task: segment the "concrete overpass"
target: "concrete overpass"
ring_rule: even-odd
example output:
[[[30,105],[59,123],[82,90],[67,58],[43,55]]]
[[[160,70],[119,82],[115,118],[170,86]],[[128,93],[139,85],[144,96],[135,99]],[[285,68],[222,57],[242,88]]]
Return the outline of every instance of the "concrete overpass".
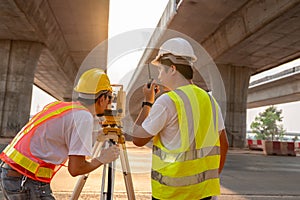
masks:
[[[270,76],[265,77],[256,81],[253,81],[250,85],[248,91],[248,99],[247,108],[252,108],[270,105],[272,105],[291,102],[300,100],[300,65],[292,68],[288,69]]]
[[[195,83],[205,85],[214,95],[218,100],[226,117],[225,121],[229,140],[231,146],[241,147],[245,145],[246,127],[247,92],[248,88],[250,76],[297,58],[300,56],[300,23],[298,23],[300,10],[300,1],[275,1],[271,0],[255,1],[241,0],[243,1],[220,1],[216,0],[210,1],[199,1],[187,0],[183,1],[171,2],[162,17],[159,26],[163,29],[171,29],[177,31],[176,33],[159,29],[155,33],[152,40],[148,45],[154,48],[158,48],[162,42],[169,38],[176,36],[184,37],[193,43],[196,48],[198,43],[208,52],[214,62],[219,73],[213,72],[214,68],[208,57],[201,57],[200,62],[195,64],[199,69],[194,80]],[[141,61],[140,66],[136,72],[134,82],[131,84],[130,91],[137,91],[135,85],[139,85],[144,81],[143,77],[147,74],[147,70],[143,66],[155,57],[156,51],[147,51],[144,55]],[[132,105],[138,105],[142,98],[137,92],[129,94],[136,103]],[[133,111],[138,111],[140,108],[132,108]],[[202,58],[206,61],[201,64]],[[202,83],[204,78],[205,84]],[[196,53],[204,53],[200,51]]]
[[[1,109],[0,122],[0,133],[1,137],[13,137],[29,119],[32,88],[33,83],[51,95],[61,100],[70,100],[72,97],[72,92],[76,76],[82,63],[87,55],[96,46],[107,39],[108,33],[109,0],[90,0],[86,1],[78,0],[0,0],[0,68],[1,75],[0,86],[0,105]],[[97,67],[105,69],[106,65],[107,49],[107,45],[105,41],[97,56]]]
[[[208,1],[204,0],[198,1],[189,0],[179,1],[171,0],[168,5],[162,17],[157,30],[148,46],[153,47],[159,47],[162,42],[169,37],[174,36],[174,32],[162,31],[166,28],[177,31],[176,33],[194,42],[196,46],[200,44],[204,48],[197,50],[197,54],[206,50],[208,53],[204,62],[200,59],[197,64],[202,70],[195,75],[194,82],[212,91],[217,98],[226,115],[226,126],[231,146],[244,147],[246,127],[247,88],[250,76],[257,73],[271,68],[300,56],[300,26],[299,22],[300,0],[284,0],[280,1],[270,0],[253,1],[249,0],[228,0],[224,1],[214,0]],[[72,96],[72,90],[79,68],[85,57],[95,46],[107,39],[109,0],[91,0],[87,1],[73,0],[38,0],[0,0],[0,7],[0,25],[1,64],[0,105],[2,109],[0,120],[0,133],[2,137],[12,137],[27,121],[29,114],[32,82],[60,100],[70,100]],[[135,73],[133,82],[129,87],[128,99],[130,100],[129,110],[133,119],[139,110],[142,94],[138,87],[147,80],[148,76],[145,66],[155,55],[155,51],[148,50],[144,55]],[[105,68],[106,64],[107,47],[105,43],[97,56],[100,64],[96,67]],[[211,65],[217,66],[213,74],[218,76],[211,77],[212,71]],[[126,125],[130,127],[130,122]]]

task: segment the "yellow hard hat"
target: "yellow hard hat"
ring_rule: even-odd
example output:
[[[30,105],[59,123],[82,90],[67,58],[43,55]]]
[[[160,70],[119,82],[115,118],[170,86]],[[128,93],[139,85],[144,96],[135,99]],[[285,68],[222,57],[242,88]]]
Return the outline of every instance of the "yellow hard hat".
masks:
[[[81,76],[75,88],[74,87],[74,91],[78,92],[80,97],[81,96],[84,95],[85,97],[89,95],[93,96],[97,95],[100,91],[112,91],[112,88],[110,84],[110,81],[106,73],[102,70],[98,68],[93,68],[84,72]]]

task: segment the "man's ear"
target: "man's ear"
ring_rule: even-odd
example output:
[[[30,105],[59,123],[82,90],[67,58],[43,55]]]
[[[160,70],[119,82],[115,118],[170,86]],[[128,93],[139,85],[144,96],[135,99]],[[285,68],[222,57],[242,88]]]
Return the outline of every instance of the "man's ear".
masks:
[[[171,65],[170,68],[171,68],[171,72],[174,73],[176,72],[176,66],[175,65]]]
[[[102,96],[98,98],[96,104],[97,102],[100,106],[101,104],[102,103],[104,99],[104,95],[102,95]]]

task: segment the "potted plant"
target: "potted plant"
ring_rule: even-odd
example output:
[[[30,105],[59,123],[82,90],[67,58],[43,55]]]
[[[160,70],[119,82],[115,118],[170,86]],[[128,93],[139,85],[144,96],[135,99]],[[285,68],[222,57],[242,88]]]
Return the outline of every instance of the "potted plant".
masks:
[[[252,132],[256,134],[255,137],[257,139],[263,140],[264,152],[268,155],[274,155],[272,154],[281,155],[282,153],[282,149],[286,149],[281,147],[282,146],[281,142],[285,133],[286,132],[281,123],[283,118],[281,115],[282,114],[282,110],[278,110],[275,106],[269,106],[265,111],[260,113],[256,116],[254,121],[251,123],[250,127],[252,131]]]

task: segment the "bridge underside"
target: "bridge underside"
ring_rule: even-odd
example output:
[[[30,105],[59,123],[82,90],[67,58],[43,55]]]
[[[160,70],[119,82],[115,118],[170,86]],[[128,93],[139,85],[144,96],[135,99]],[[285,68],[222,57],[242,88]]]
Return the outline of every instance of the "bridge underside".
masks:
[[[217,99],[226,117],[225,123],[230,145],[236,147],[244,147],[246,140],[246,124],[247,92],[250,76],[277,66],[281,64],[300,57],[300,14],[300,1],[253,1],[249,0],[233,1],[198,1],[186,0],[181,3],[176,11],[172,10],[177,5],[169,5],[161,19],[159,27],[165,28],[177,31],[177,36],[182,36],[191,41],[201,45],[207,52],[215,63],[221,76],[214,76],[210,69],[207,70],[208,77],[203,77],[207,81],[203,84],[202,80],[194,78],[194,82],[207,87]],[[158,48],[166,39],[176,36],[176,34],[168,34],[168,31],[157,30],[152,39],[149,46]],[[145,67],[140,67],[135,74],[135,83],[139,83],[143,82],[142,78],[147,72]],[[152,60],[156,56],[156,51],[144,53],[140,66]],[[221,90],[216,83],[217,79],[221,79]],[[137,99],[142,99],[142,93],[136,94]],[[203,63],[199,62],[195,65],[203,65]],[[199,68],[206,70],[204,66]],[[134,89],[133,83],[130,88]],[[135,105],[140,105],[136,101]]]

